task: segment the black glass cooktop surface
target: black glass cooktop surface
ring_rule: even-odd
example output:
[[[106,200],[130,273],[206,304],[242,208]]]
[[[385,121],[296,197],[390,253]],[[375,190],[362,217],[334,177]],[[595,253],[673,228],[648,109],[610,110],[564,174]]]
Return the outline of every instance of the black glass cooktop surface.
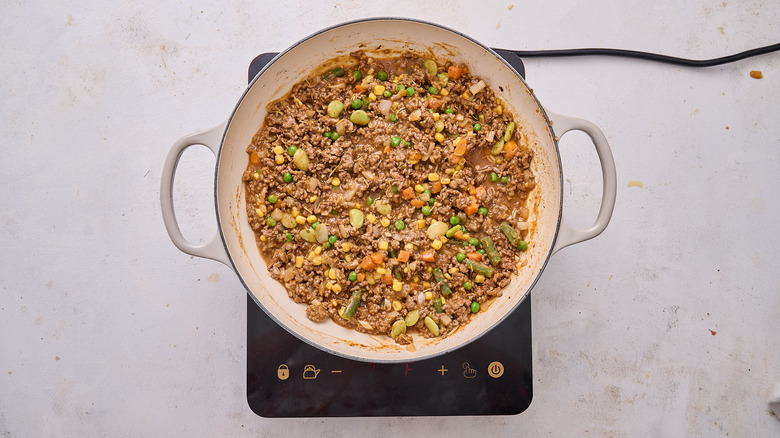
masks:
[[[402,364],[374,364],[347,359],[330,354],[301,341],[276,323],[247,294],[247,398],[249,406],[256,414],[266,417],[340,417],[375,416],[511,415],[521,413],[530,405],[532,398],[531,300],[530,295],[499,325],[475,341],[455,351],[430,359]],[[254,58],[249,69],[249,81],[277,54],[266,53]],[[524,67],[519,57],[509,52],[497,51],[520,75],[525,75]]]

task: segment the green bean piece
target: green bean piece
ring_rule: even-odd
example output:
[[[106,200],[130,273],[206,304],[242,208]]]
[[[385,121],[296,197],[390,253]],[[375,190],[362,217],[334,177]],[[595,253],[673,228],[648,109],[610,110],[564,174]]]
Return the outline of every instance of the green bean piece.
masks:
[[[356,289],[352,294],[350,301],[343,314],[342,313],[342,318],[347,320],[351,320],[354,316],[359,305],[362,297],[362,293],[360,289]]]
[[[433,299],[432,303],[436,312],[436,313],[440,314],[443,313],[442,302],[440,298],[436,298],[434,299]]]
[[[393,271],[394,277],[398,280],[402,280],[403,278],[402,272],[400,268],[397,267],[393,269]]]
[[[406,328],[407,326],[404,320],[397,320],[392,324],[390,336],[395,339],[396,338],[402,334],[406,332]]]
[[[450,239],[446,242],[449,244],[456,245],[454,246],[459,246],[463,247],[468,246],[468,242],[454,239]]]
[[[448,239],[453,237],[456,233],[462,229],[461,225],[456,225],[452,227],[445,233],[445,237],[449,238]]]
[[[434,279],[441,284],[440,289],[442,296],[447,296],[452,293],[450,286],[446,282],[446,280],[440,267],[433,270]]]
[[[495,271],[492,267],[484,265],[478,262],[474,261],[470,259],[466,259],[465,264],[473,271],[486,277],[492,277]]]
[[[499,155],[503,150],[505,145],[505,141],[501,138],[495,143],[491,149],[491,154],[494,155]]]
[[[510,140],[511,140],[515,130],[515,124],[514,122],[510,122],[507,126],[503,137],[503,141],[506,142]]]
[[[501,257],[495,245],[490,236],[485,236],[481,241],[482,245],[485,249],[488,257],[492,265],[498,265],[501,261]]]
[[[523,240],[515,230],[506,222],[502,222],[499,227],[500,231],[506,236],[512,246],[516,248],[520,247],[520,242]]]
[[[447,114],[452,114],[454,113],[454,109],[450,107],[451,108],[446,108],[444,112]]]

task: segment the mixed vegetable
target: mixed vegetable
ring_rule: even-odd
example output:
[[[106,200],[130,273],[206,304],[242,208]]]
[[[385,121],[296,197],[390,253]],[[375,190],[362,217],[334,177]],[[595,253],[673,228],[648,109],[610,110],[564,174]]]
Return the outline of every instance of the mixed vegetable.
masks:
[[[386,334],[403,344],[412,342],[411,331],[426,337],[446,336],[481,311],[507,286],[528,246],[530,209],[524,203],[535,184],[531,169],[532,151],[513,119],[483,80],[472,76],[466,66],[408,55],[391,59],[373,59],[356,52],[354,60],[294,86],[289,96],[269,106],[269,115],[248,148],[249,164],[244,175],[249,219],[273,277],[285,284],[292,299],[306,304],[308,317],[318,322],[329,318],[340,324],[367,333]]]

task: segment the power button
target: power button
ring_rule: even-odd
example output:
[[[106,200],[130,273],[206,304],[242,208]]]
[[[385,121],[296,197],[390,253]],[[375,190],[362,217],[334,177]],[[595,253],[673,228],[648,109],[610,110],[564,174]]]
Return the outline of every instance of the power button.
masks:
[[[504,372],[504,368],[503,364],[497,361],[496,361],[489,363],[488,369],[488,373],[491,377],[496,378],[498,378],[502,376]]]

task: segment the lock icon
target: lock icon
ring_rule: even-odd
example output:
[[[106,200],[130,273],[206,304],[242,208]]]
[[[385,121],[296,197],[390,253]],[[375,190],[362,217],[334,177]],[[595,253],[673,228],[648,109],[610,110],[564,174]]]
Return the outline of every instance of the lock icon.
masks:
[[[277,374],[278,378],[281,380],[285,380],[289,378],[289,369],[287,365],[286,364],[282,364],[278,367]]]

